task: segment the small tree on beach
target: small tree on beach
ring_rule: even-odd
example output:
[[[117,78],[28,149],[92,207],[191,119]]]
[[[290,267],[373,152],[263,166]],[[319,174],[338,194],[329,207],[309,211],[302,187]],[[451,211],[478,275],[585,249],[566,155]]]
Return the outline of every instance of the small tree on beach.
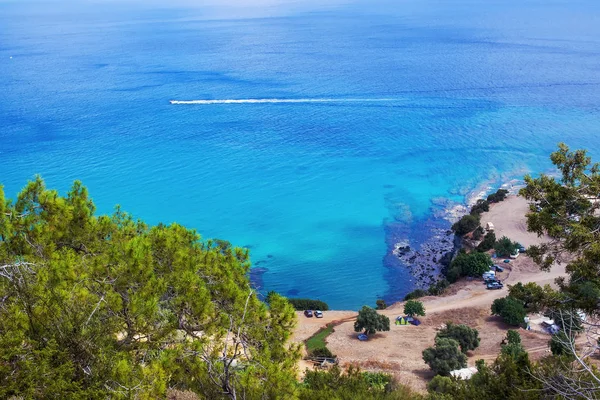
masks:
[[[462,217],[459,221],[452,225],[452,229],[456,235],[462,236],[474,230],[479,226],[480,220],[479,214],[471,215],[469,214]]]
[[[496,242],[494,246],[494,250],[495,250],[497,255],[501,257],[508,257],[515,252],[518,248],[518,243],[511,241],[508,237],[504,236]]]
[[[381,299],[378,299],[376,302],[376,306],[378,310],[383,310],[387,308],[387,304],[386,304],[385,300]]]
[[[440,330],[435,337],[444,338],[448,338],[456,340],[459,344],[460,348],[463,353],[467,353],[467,351],[476,349],[479,345],[480,341],[477,330],[463,324],[453,324],[452,322],[448,322],[445,328]]]
[[[438,337],[435,341],[435,346],[425,349],[422,354],[424,362],[429,365],[433,372],[439,375],[448,376],[452,370],[463,368],[467,366],[467,356],[461,352],[459,348],[459,344],[456,340],[448,338],[442,338]]]
[[[354,325],[354,329],[356,332],[360,332],[364,330],[364,334],[370,335],[375,333],[378,331],[390,331],[390,321],[388,317],[384,315],[379,314],[372,308],[367,306],[363,306],[361,310],[359,311],[357,319]]]
[[[404,308],[404,313],[409,316],[412,317],[416,315],[423,316],[425,316],[425,309],[422,302],[415,300],[409,300],[405,303]]]
[[[491,307],[492,314],[500,316],[503,320],[505,322],[510,325],[518,326],[524,322],[524,318],[527,314],[523,305],[520,301],[508,295],[507,297],[496,299],[493,303]]]

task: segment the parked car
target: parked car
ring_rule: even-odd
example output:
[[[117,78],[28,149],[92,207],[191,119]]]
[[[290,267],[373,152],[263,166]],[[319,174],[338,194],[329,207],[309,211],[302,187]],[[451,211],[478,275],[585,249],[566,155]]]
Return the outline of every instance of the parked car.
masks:
[[[313,311],[311,310],[305,310],[304,313],[305,316],[308,317],[313,317]]]
[[[504,267],[503,269],[502,267],[498,265],[494,265],[494,267],[495,271],[499,272],[503,272],[504,271]]]
[[[503,286],[503,284],[499,282],[490,282],[492,283],[488,283],[486,287],[487,287],[488,290],[492,290],[501,289]]]
[[[322,311],[318,310],[314,311],[314,316],[317,318],[323,318],[323,314]]]

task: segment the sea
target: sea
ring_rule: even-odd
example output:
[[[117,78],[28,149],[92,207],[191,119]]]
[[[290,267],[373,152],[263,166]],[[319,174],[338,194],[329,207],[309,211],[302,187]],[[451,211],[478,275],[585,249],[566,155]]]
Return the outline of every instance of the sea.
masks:
[[[337,309],[356,309],[382,298],[389,303],[400,299],[417,284],[406,265],[391,253],[398,241],[417,249],[451,224],[446,211],[469,200],[470,196],[520,181],[524,175],[553,171],[549,156],[559,142],[589,150],[591,156],[600,159],[600,3],[596,0],[259,0],[255,1],[151,0],[0,0],[0,182],[10,198],[39,173],[50,187],[65,193],[75,179],[87,185],[100,213],[111,213],[116,205],[150,224],[176,222],[198,231],[204,239],[219,238],[251,250],[252,281],[262,295],[273,290],[290,297],[318,298]]]

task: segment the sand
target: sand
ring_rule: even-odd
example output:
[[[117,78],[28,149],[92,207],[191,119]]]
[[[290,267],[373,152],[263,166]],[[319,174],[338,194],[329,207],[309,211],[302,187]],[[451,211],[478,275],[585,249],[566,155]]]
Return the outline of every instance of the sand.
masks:
[[[554,265],[550,272],[543,272],[525,254],[508,264],[500,263],[506,270],[498,276],[506,285],[502,290],[486,290],[481,280],[461,281],[452,286],[444,297],[426,297],[421,299],[425,305],[427,316],[421,318],[422,326],[397,326],[392,324],[397,316],[402,315],[403,303],[397,303],[382,311],[392,322],[391,331],[374,335],[366,342],[357,341],[353,326],[356,311],[326,311],[323,319],[307,318],[298,312],[299,323],[293,339],[302,342],[327,323],[338,320],[344,320],[327,339],[329,349],[337,355],[342,365],[351,364],[359,365],[363,369],[384,371],[395,375],[400,381],[424,392],[428,380],[433,376],[430,369],[422,360],[422,350],[433,345],[437,327],[447,321],[466,324],[479,330],[481,341],[480,347],[469,354],[468,366],[474,366],[476,359],[495,360],[500,350],[500,344],[509,328],[497,317],[491,316],[490,309],[493,300],[507,295],[508,289],[506,284],[533,282],[540,284],[553,284],[555,278],[565,274],[564,266]],[[524,198],[510,196],[503,202],[492,205],[490,211],[482,216],[482,225],[490,221],[494,224],[497,237],[507,236],[526,246],[542,243],[546,238],[527,232],[525,215],[528,211],[528,204]],[[547,354],[548,335],[544,333],[520,330],[524,345],[531,353],[533,360]]]

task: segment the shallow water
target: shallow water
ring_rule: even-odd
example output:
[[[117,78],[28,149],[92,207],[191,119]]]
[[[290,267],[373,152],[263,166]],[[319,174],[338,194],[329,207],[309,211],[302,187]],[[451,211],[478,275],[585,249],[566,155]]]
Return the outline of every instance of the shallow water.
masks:
[[[116,203],[149,223],[176,221],[198,230],[205,238],[218,237],[249,248],[258,273],[252,275],[264,291],[275,290],[287,295],[320,298],[336,308],[357,308],[383,297],[392,302],[413,288],[410,275],[389,252],[395,242],[408,239],[414,248],[427,239],[433,229],[450,225],[434,214],[451,202],[465,202],[465,196],[482,185],[497,186],[530,171],[544,171],[551,167],[547,157],[559,141],[590,149],[593,156],[600,157],[600,43],[599,4],[591,0],[426,1],[376,2],[261,2],[255,7],[240,3],[148,2],[0,2],[0,180],[11,197],[37,172],[63,193],[74,179],[81,179],[89,188],[100,212],[110,212]],[[246,100],[262,101],[170,104],[169,100]]]

